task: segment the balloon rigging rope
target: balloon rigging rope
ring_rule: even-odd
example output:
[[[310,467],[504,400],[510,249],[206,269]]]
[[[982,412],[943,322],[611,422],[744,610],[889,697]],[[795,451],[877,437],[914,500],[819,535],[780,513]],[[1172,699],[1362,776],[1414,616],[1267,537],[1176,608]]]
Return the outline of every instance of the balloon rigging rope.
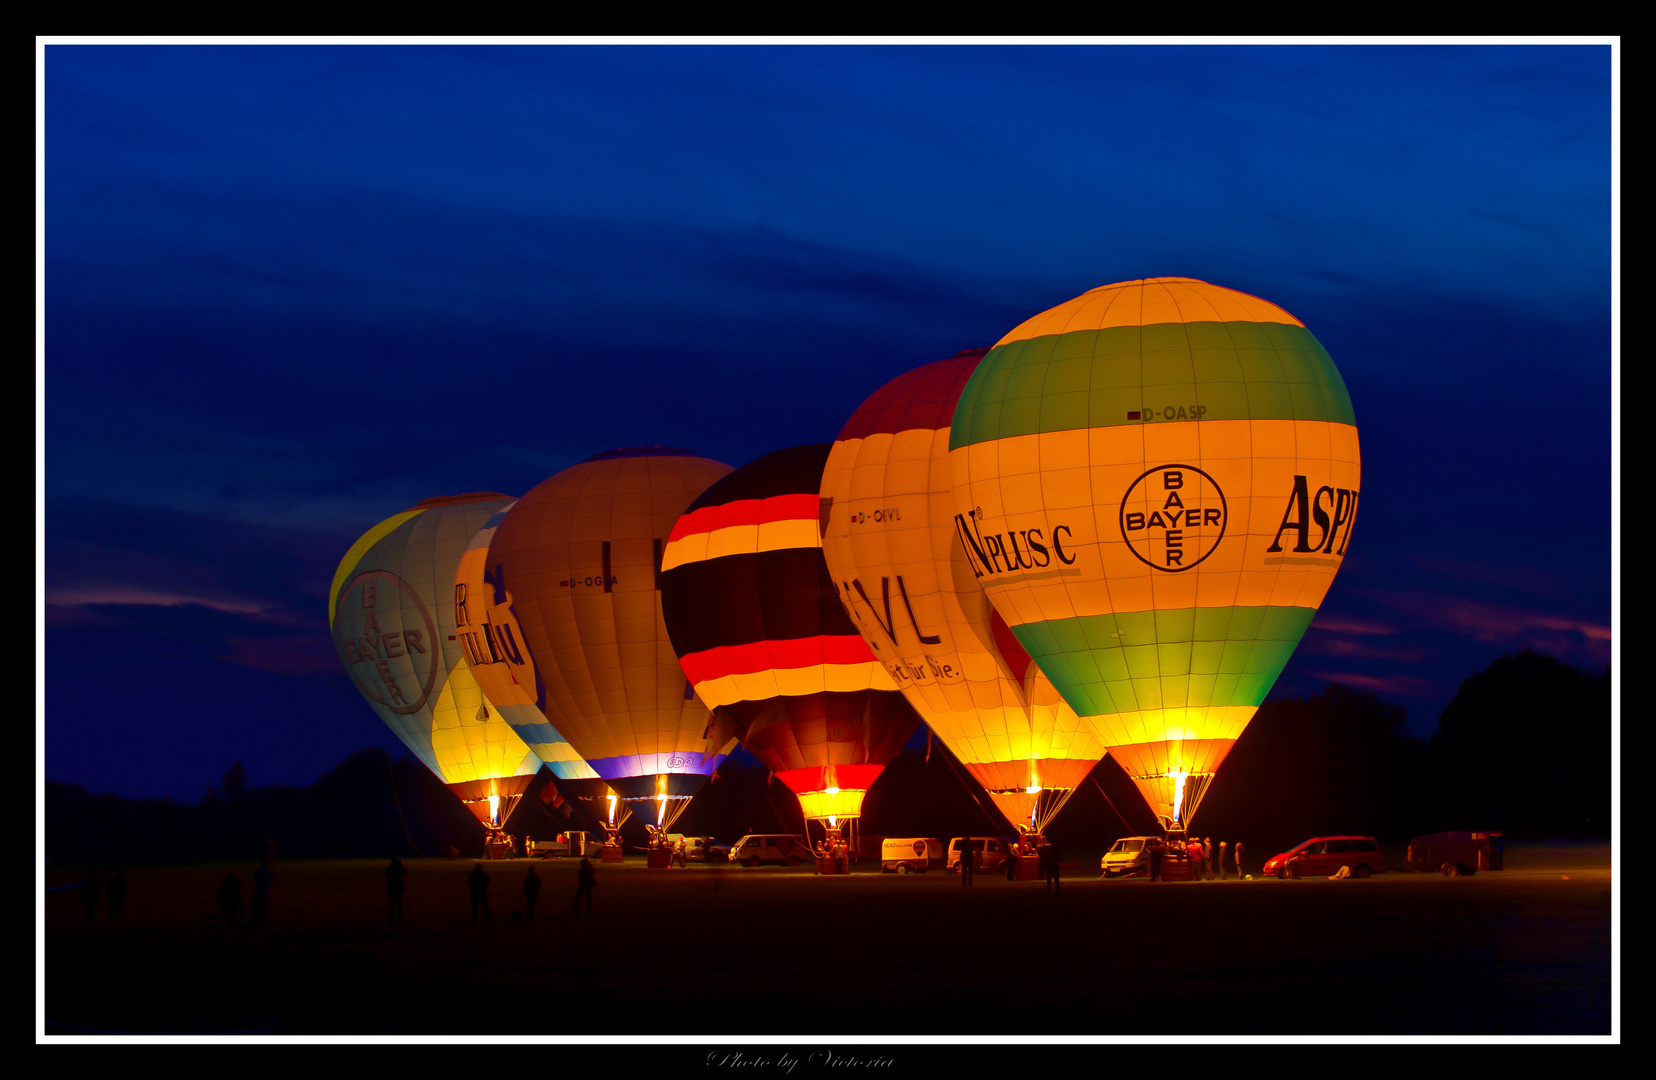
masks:
[[[1063,789],[1062,794],[1055,799],[1049,801],[1044,813],[1039,810],[1040,803],[1037,802],[1037,823],[1036,831],[1044,834],[1047,825],[1052,821],[1073,795],[1076,788]]]
[[[424,858],[423,854],[413,839],[406,822],[400,803],[400,798],[398,794],[391,755],[388,751],[386,757],[390,781],[394,800],[405,835],[418,857]]]
[[[1118,818],[1123,824],[1129,832],[1133,832],[1133,827],[1126,820],[1110,799],[1108,795],[1090,771],[1088,777],[1094,784]]]
[[[963,769],[963,765],[956,760],[952,752],[947,750],[943,756],[953,770],[975,802],[984,813],[992,829],[998,831],[1000,827],[1000,823],[978,795],[978,786]]]
[[[776,807],[771,794],[772,786],[768,778],[764,788],[767,800],[780,826],[785,830],[790,827],[786,822],[783,814]],[[808,823],[805,828],[805,832],[808,842]],[[803,822],[803,809],[801,808]],[[774,778],[774,772],[770,775]]]

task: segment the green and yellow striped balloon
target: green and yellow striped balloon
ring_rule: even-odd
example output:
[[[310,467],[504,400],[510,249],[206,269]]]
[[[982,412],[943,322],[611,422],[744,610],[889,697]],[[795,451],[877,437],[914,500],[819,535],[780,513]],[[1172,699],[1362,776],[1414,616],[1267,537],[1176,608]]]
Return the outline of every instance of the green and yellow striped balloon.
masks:
[[[1212,776],[1286,664],[1342,563],[1358,504],[1360,465],[1355,419],[1345,384],[1326,351],[1298,319],[1261,298],[1188,278],[1155,278],[1102,286],[1026,321],[1002,338],[978,366],[957,405],[949,438],[957,533],[982,586],[1018,640],[1077,713],[1087,719],[1166,825],[1186,826]]]

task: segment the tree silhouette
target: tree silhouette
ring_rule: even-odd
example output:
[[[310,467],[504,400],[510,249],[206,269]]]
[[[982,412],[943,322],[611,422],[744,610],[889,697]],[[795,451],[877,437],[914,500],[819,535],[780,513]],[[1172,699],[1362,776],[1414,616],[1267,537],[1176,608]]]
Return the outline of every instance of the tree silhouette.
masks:
[[[224,796],[227,801],[235,802],[240,800],[246,795],[248,788],[247,774],[244,764],[237,759],[223,776],[220,786]]]
[[[1502,656],[1484,671],[1467,679],[1441,717],[1432,745],[1446,828],[1502,830],[1527,837],[1608,836],[1610,803],[1610,669],[1591,673],[1529,649]]]

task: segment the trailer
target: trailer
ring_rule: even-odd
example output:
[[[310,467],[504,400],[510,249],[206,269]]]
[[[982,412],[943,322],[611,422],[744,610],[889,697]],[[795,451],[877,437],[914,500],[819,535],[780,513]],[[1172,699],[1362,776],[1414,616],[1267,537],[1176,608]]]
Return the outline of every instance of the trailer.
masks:
[[[1503,834],[1498,832],[1450,831],[1417,837],[1410,841],[1406,861],[1407,869],[1416,872],[1440,872],[1447,876],[1469,875],[1481,870],[1501,870],[1503,866]]]
[[[595,853],[600,845],[598,838],[582,831],[559,833],[553,841],[536,841],[531,838],[525,840],[525,855],[530,858],[555,858],[575,856],[589,856]]]
[[[945,864],[945,848],[938,838],[889,838],[882,841],[881,865],[882,872],[905,874],[913,872],[923,873],[932,868],[942,868]]]

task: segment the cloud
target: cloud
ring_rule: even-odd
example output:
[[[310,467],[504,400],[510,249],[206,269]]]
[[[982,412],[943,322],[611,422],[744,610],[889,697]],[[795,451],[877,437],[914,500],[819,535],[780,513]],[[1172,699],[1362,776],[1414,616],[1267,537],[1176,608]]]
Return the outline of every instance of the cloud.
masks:
[[[1312,633],[1307,635],[1299,648],[1307,654],[1316,655],[1398,661],[1406,663],[1421,663],[1431,655],[1424,649],[1416,647],[1387,648],[1377,648],[1357,642]]]
[[[350,537],[295,528],[254,524],[212,515],[86,499],[49,498],[47,506],[46,601],[56,607],[175,607],[194,605],[278,625],[305,625],[325,619],[325,597],[338,559],[349,546]]]
[[[1398,628],[1346,615],[1330,614],[1319,612],[1312,622],[1310,629],[1338,633],[1377,635],[1391,635],[1399,632]]]
[[[1573,643],[1607,651],[1611,636],[1611,627],[1594,621],[1435,593],[1374,590],[1370,594],[1383,603],[1409,614],[1434,627],[1487,643],[1533,644],[1541,649],[1540,641]]]
[[[1309,674],[1329,682],[1340,683],[1383,694],[1394,694],[1412,697],[1430,697],[1440,693],[1440,686],[1429,681],[1405,676],[1373,676],[1350,672],[1336,672],[1316,671]]]
[[[117,584],[83,584],[72,586],[47,586],[46,602],[49,607],[80,607],[104,605],[145,605],[166,607],[192,604],[241,615],[259,614],[265,606],[254,601],[233,597],[216,597],[199,594],[188,594]]]

